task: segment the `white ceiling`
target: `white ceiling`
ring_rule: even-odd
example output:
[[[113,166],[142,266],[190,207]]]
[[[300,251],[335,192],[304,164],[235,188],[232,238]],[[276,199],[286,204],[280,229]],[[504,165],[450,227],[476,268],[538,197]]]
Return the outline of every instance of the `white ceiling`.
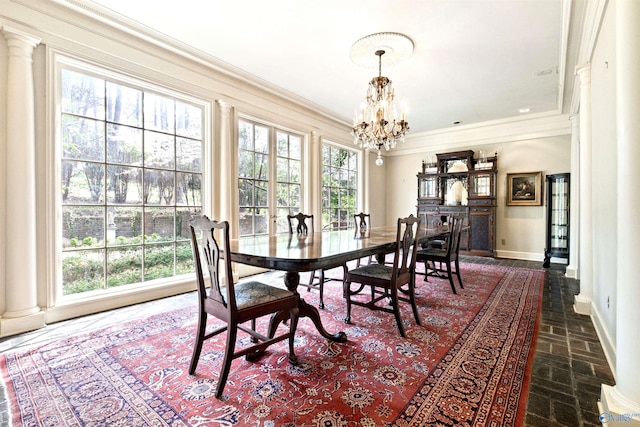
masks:
[[[414,42],[414,52],[410,59],[392,67],[385,66],[383,57],[382,74],[392,79],[398,101],[406,102],[411,134],[451,127],[455,120],[464,125],[519,116],[519,108],[531,108],[530,114],[559,111],[561,107],[568,33],[565,0],[273,0],[156,0],[149,2],[138,0],[94,0],[93,7],[98,4],[115,12],[114,18],[135,21],[158,33],[190,46],[320,106],[350,122],[356,109],[364,99],[368,81],[377,74],[377,68],[364,69],[351,62],[349,55],[351,45],[362,37],[379,32],[397,32],[408,36]],[[91,0],[79,1],[91,8]]]

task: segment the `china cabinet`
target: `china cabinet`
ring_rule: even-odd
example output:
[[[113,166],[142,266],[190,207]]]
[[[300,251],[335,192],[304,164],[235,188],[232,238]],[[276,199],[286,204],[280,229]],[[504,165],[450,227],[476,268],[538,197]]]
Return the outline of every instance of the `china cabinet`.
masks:
[[[569,238],[570,226],[569,222],[570,184],[570,174],[568,173],[546,175],[546,246],[543,267],[548,268],[550,265],[551,258],[563,258],[568,260],[569,256]]]
[[[439,213],[443,215],[458,214],[462,216],[464,229],[460,244],[461,251],[475,255],[493,256],[495,244],[496,193],[497,154],[492,157],[480,156],[476,158],[472,150],[436,154],[435,161],[428,163],[423,161],[422,170],[418,175],[418,189],[417,208],[419,216],[425,213]]]

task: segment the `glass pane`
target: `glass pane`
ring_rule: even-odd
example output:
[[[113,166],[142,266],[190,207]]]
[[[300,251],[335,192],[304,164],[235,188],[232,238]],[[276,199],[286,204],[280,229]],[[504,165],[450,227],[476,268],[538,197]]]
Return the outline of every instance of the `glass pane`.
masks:
[[[144,239],[145,243],[153,243],[171,241],[174,239],[174,232],[175,228],[174,221],[175,208],[146,208],[144,212]]]
[[[175,274],[178,275],[185,274],[189,274],[195,272],[195,265],[193,260],[192,247],[190,241],[184,242],[178,242],[176,245],[176,269]]]
[[[253,125],[247,122],[239,121],[239,148],[247,150],[253,150],[254,146],[253,141]]]
[[[255,234],[268,234],[268,213],[267,209],[263,209],[257,208],[255,211]]]
[[[151,93],[145,93],[144,98],[144,128],[165,132],[174,132],[175,127],[174,120],[175,116],[174,105],[174,100],[169,98]]]
[[[174,140],[174,136],[155,132],[145,131],[144,140],[144,167],[151,167],[173,169],[174,167],[174,149],[175,145]]]
[[[136,89],[116,84],[111,82],[106,82],[107,98],[107,120],[117,123],[133,126],[140,127],[142,123],[142,92]]]
[[[163,205],[173,204],[175,172],[156,170],[145,170],[144,174],[143,189],[143,200],[144,204]]]
[[[283,158],[277,158],[277,164],[276,177],[277,181],[283,182],[288,181],[289,177],[289,175],[288,160]]]
[[[290,184],[289,189],[290,201],[290,205],[291,207],[295,207],[295,210],[300,211],[299,207],[301,204],[301,186],[298,184]]]
[[[289,233],[289,228],[287,215],[291,214],[294,211],[287,208],[278,208],[276,211],[276,233]]]
[[[277,132],[276,136],[277,152],[277,156],[284,157],[288,157],[289,152],[288,154],[289,148],[287,134],[281,133],[282,132]]]
[[[300,179],[301,173],[301,161],[291,160],[289,162],[289,166],[290,182],[293,182],[298,183],[302,180]]]
[[[105,150],[104,143],[104,122],[67,115],[63,115],[62,120],[63,158],[97,161],[104,161]]]
[[[62,291],[63,295],[67,295],[100,289],[104,289],[104,261],[105,257],[103,249],[97,250],[70,251],[62,253]]]
[[[331,159],[330,155],[331,155],[330,147],[326,145],[325,144],[322,148],[322,162],[325,166],[330,164],[330,159]]]
[[[85,75],[71,70],[62,70],[61,107],[62,112],[93,118],[100,120],[104,120],[105,116],[105,101],[104,97],[105,89],[105,81],[102,79]]]
[[[269,132],[268,128],[260,126],[255,126],[255,151],[259,153],[269,153]]]
[[[254,194],[254,181],[245,179],[239,179],[239,206],[253,206]]]
[[[176,175],[176,205],[181,206],[202,206],[201,189],[202,185],[201,180],[201,174],[183,173],[179,171]]]
[[[192,138],[201,138],[202,132],[201,133],[202,125],[202,109],[190,104],[183,103],[179,101],[176,101],[176,134],[179,135]]]
[[[70,161],[62,161],[62,197],[64,203],[85,204],[87,203],[94,204],[104,203],[104,164]]]
[[[244,178],[254,178],[254,153],[249,151],[241,150],[239,152],[239,177]]]
[[[180,240],[187,241],[188,244],[191,238],[190,223],[192,217],[197,216],[202,214],[202,210],[200,206],[196,208],[188,208],[190,209],[181,208],[177,209],[176,216],[176,240]]]
[[[289,156],[290,158],[300,160],[301,158],[301,149],[302,141],[300,137],[290,135],[289,138]]]
[[[123,164],[128,165],[141,166],[142,162],[142,130],[126,126],[109,124],[107,127],[108,134],[107,149],[107,162]]]
[[[255,234],[253,232],[253,208],[239,208],[239,235],[243,236]]]
[[[255,164],[255,173],[254,175],[256,179],[260,179],[265,180],[269,178],[267,178],[268,170],[268,154],[256,154],[255,159],[256,163]]]
[[[268,182],[260,181],[256,181],[255,186],[255,206],[262,207],[268,207]]]
[[[176,169],[179,170],[194,172],[201,172],[201,160],[202,155],[201,153],[202,145],[201,141],[197,140],[182,138],[176,138]]]
[[[111,165],[107,165],[107,203],[120,204],[142,204],[142,169],[123,166]]]
[[[277,206],[282,206],[287,207],[290,205],[289,200],[290,200],[289,195],[289,185],[285,183],[278,183],[276,187],[276,200]]]
[[[62,213],[63,220],[62,225],[63,248],[86,248],[104,246],[105,211],[103,207],[81,206],[63,206]]]
[[[173,243],[167,243],[169,244],[147,245],[144,248],[144,281],[148,281],[156,279],[170,277],[174,275],[174,262],[175,256]]]
[[[107,286],[110,288],[129,284],[142,282],[143,277],[142,275],[143,253],[142,246],[126,246],[128,247],[112,248],[107,250]]]
[[[111,207],[107,208],[107,246],[137,245],[142,243],[142,208],[138,207],[126,207]]]

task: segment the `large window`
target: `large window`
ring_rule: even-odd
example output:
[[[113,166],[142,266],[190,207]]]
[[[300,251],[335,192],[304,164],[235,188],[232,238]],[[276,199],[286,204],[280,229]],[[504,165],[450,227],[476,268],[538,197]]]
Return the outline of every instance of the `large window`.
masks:
[[[357,204],[357,185],[358,181],[357,160],[357,153],[324,143],[322,151],[322,221],[323,229],[345,229],[353,226],[353,216],[356,212]]]
[[[302,140],[300,136],[271,127],[244,120],[239,120],[239,174],[238,178],[239,192],[239,232],[241,236],[279,233],[288,231],[287,215],[299,212],[301,204],[301,174]]]
[[[101,76],[95,72],[63,68],[60,73],[60,121],[61,125],[60,194],[62,217],[62,294],[66,295],[144,282],[193,272],[188,225],[189,216],[202,211],[202,191],[203,107],[170,95],[137,86],[129,81],[125,84],[115,78]]]

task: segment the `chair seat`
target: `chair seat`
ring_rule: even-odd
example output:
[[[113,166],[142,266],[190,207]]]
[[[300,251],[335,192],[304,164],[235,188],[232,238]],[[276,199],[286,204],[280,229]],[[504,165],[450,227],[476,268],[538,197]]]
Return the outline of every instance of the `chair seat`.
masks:
[[[447,249],[445,249],[433,247],[434,248],[429,248],[418,250],[417,255],[418,259],[420,259],[426,257],[437,257],[446,258],[447,254]]]
[[[392,274],[393,268],[388,265],[373,263],[350,270],[347,274],[350,277],[356,277],[354,276],[372,278],[384,280],[390,280]]]
[[[427,247],[430,247],[444,249],[446,248],[447,242],[446,240],[436,239],[432,240],[429,240],[427,244]]]
[[[267,285],[263,283],[255,281],[248,282],[235,284],[235,292],[236,302],[238,310],[242,310],[284,299],[291,298],[294,294],[286,289],[282,289]]]

